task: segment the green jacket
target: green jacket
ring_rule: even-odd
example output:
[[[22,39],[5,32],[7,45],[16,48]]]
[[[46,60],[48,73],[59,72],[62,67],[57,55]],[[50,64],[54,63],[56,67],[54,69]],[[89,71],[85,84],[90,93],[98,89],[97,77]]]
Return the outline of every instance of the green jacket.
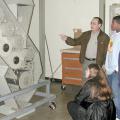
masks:
[[[97,49],[96,62],[98,64],[101,66],[105,63],[106,55],[109,42],[110,39],[108,35],[102,31],[100,31],[100,32],[97,39],[98,39]],[[71,39],[73,38],[68,37],[66,41],[67,44],[72,46],[81,45],[80,54],[80,62],[83,63],[85,58],[85,56],[87,45],[90,39],[91,35],[91,31],[86,31],[85,33],[84,31],[80,37],[76,39]]]

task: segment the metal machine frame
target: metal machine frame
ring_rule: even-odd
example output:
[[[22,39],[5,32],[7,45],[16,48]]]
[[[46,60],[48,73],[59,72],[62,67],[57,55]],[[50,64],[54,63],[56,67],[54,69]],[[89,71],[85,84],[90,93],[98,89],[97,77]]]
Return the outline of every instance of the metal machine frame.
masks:
[[[10,120],[14,118],[22,115],[23,116],[28,113],[32,110],[48,102],[52,102],[56,97],[55,95],[51,94],[50,93],[50,81],[44,80],[40,80],[40,82],[38,84],[30,86],[30,87],[23,89],[20,91],[16,92],[0,97],[0,102],[3,101],[8,100],[6,99],[14,98],[12,97],[18,96],[22,94],[26,94],[25,93],[37,88],[45,86],[46,87],[46,91],[44,92],[35,91],[37,92],[34,94],[40,97],[42,97],[44,98],[40,100],[35,102],[31,105],[22,109],[19,110],[11,114],[0,118],[2,120]]]
[[[40,77],[43,71],[42,68],[42,64],[40,58],[40,53],[34,43],[31,39],[28,34],[29,29],[32,16],[33,8],[34,8],[34,4],[32,0],[0,0],[0,52],[0,96],[0,113],[4,114],[4,116],[0,118],[0,120],[10,120],[14,118],[19,118],[26,115],[31,113],[31,112],[35,111],[35,108],[49,102],[55,107],[55,105],[52,101],[56,98],[56,96],[52,94],[50,94],[50,81],[44,80],[43,81]],[[12,11],[9,6],[9,4],[13,4],[13,3],[18,5],[17,7],[18,13],[12,13]],[[31,103],[30,99],[31,101],[32,96],[37,96],[41,98],[33,103]],[[45,88],[45,92],[39,91],[36,89],[44,86]],[[11,109],[6,109],[9,108]]]

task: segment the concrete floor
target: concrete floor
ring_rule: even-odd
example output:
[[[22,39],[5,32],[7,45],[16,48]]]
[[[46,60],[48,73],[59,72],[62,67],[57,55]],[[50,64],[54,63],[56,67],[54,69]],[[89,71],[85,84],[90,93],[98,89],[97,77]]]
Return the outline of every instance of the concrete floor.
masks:
[[[66,90],[62,91],[61,88],[61,83],[52,82],[51,87],[51,93],[56,95],[56,99],[55,100],[56,104],[56,108],[55,110],[51,110],[48,106],[49,106],[48,103],[41,106],[36,109],[36,111],[26,116],[19,119],[20,120],[72,120],[67,111],[67,103],[72,100],[73,100],[74,97],[79,90],[79,87],[77,86],[72,86],[68,85],[66,86]],[[16,120],[15,118],[14,120]]]
[[[51,87],[52,85],[51,92],[57,96],[56,100],[55,103],[56,101],[56,106],[57,106],[55,110],[51,110],[48,106],[48,104],[42,106],[37,109],[36,112],[33,113],[25,117],[20,119],[21,120],[72,120],[67,111],[67,107],[66,107],[68,102],[71,100],[73,100],[74,97],[79,90],[80,89],[76,86],[72,86],[68,85],[66,86],[66,90],[62,91],[61,88],[61,84],[59,83],[53,83],[52,82]]]

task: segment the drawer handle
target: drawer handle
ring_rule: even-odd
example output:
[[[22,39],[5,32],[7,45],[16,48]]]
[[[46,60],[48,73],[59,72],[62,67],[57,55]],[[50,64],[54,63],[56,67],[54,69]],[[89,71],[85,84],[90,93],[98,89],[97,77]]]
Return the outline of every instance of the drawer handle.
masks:
[[[71,67],[66,67],[63,69],[68,70],[79,70],[77,71],[81,70],[81,68],[77,68]]]
[[[79,60],[79,58],[63,58],[63,60]]]
[[[64,77],[64,79],[68,80],[66,79],[71,80],[81,80],[81,78],[77,78],[71,77]]]

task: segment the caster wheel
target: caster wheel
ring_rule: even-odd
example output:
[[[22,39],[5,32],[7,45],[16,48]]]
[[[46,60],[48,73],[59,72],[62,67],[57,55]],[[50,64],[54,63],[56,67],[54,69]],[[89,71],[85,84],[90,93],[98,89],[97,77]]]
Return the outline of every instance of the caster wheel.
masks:
[[[62,85],[61,88],[63,90],[67,89],[66,88],[66,85]]]
[[[56,109],[56,105],[55,102],[51,102],[49,106],[50,109],[55,110]]]

